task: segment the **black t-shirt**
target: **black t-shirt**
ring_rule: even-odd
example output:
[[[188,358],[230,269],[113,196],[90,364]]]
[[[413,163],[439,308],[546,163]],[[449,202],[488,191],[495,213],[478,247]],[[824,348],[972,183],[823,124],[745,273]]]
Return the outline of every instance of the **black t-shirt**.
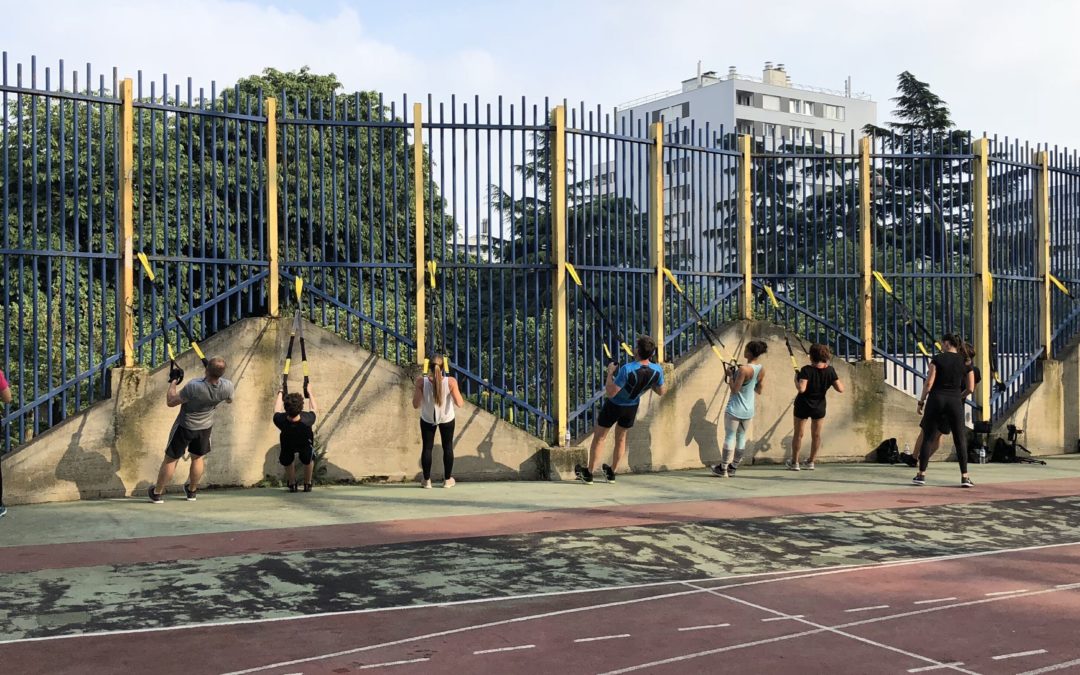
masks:
[[[281,430],[280,441],[282,448],[297,450],[312,446],[314,437],[312,428],[317,417],[314,412],[301,412],[298,420],[292,421],[286,413],[276,413],[273,417],[273,423]]]
[[[976,366],[972,365],[967,367],[970,371],[974,372],[974,380],[976,385],[981,382],[981,370]]]
[[[936,370],[935,379],[931,393],[939,394],[960,395],[965,389],[966,374],[972,369],[965,363],[964,357],[958,353],[952,352],[943,352],[934,356],[931,361]]]
[[[828,390],[839,379],[837,373],[831,365],[823,368],[818,368],[812,365],[806,365],[798,372],[798,379],[807,381],[806,391],[797,395],[809,403],[817,403],[823,401]]]

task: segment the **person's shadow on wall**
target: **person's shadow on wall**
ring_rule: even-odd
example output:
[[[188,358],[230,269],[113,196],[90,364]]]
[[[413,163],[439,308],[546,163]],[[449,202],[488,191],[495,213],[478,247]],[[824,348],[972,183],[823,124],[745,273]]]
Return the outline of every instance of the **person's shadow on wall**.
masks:
[[[722,457],[722,451],[719,440],[719,426],[717,421],[708,419],[708,407],[703,397],[695,403],[690,412],[690,423],[685,441],[687,447],[692,441],[698,445],[699,458],[704,466],[710,466],[721,463]]]
[[[72,435],[67,449],[56,467],[55,475],[57,479],[75,483],[81,499],[90,499],[120,497],[126,496],[126,488],[118,473],[120,466],[120,455],[115,443],[111,444],[111,456],[108,460],[100,453],[83,449],[81,445],[82,436],[88,416],[84,415],[78,428]]]

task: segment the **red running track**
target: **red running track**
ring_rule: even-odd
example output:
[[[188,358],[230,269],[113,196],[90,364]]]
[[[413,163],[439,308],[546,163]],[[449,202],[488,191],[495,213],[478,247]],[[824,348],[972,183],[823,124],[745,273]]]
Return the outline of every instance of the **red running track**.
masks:
[[[0,644],[0,664],[9,673],[110,673],[143,670],[156,673],[255,672],[275,675],[329,673],[591,673],[889,673],[954,672],[995,674],[1080,672],[1080,575],[1080,543],[919,561],[589,592],[169,630]]]

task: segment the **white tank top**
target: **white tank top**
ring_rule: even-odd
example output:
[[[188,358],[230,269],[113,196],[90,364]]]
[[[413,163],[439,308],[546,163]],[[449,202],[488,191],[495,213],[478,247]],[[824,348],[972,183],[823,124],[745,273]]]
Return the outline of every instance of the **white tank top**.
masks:
[[[441,385],[442,391],[442,405],[436,406],[434,399],[434,385],[430,377],[424,377],[423,401],[420,410],[421,419],[430,424],[438,424],[453,421],[455,417],[455,407],[450,392],[449,377],[443,377]]]

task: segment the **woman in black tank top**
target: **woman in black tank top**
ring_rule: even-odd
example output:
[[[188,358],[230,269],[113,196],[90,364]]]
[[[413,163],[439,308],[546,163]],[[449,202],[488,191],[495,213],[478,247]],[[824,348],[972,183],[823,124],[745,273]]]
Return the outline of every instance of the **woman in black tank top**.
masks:
[[[947,421],[952,433],[961,473],[961,486],[967,488],[974,487],[968,473],[967,460],[967,437],[964,410],[964,399],[974,391],[974,373],[966,364],[964,355],[960,351],[964,342],[954,335],[948,334],[941,339],[943,351],[933,357],[918,406],[918,411],[922,416],[921,425],[923,442],[915,449],[919,460],[919,471],[912,481],[919,486],[925,484],[925,475],[932,450],[941,434],[938,428],[939,419]]]

